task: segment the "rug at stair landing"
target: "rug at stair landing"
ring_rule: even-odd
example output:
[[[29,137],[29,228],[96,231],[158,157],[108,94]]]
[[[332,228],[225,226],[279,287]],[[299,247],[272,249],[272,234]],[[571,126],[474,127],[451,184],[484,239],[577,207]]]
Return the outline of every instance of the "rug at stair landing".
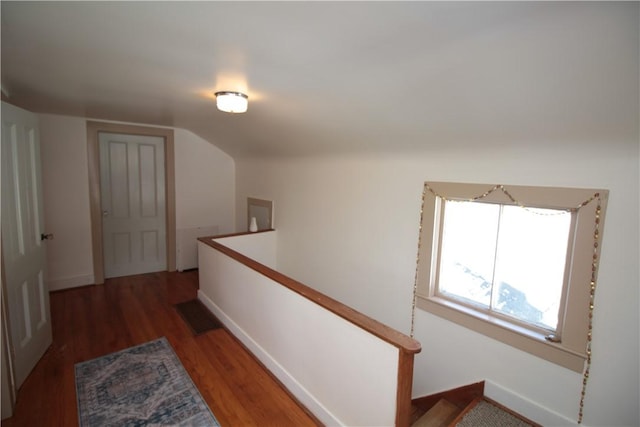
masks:
[[[179,360],[166,338],[161,338],[95,359],[75,364],[75,371],[79,421],[81,427],[94,426],[135,426],[158,425],[195,426],[220,426]]]

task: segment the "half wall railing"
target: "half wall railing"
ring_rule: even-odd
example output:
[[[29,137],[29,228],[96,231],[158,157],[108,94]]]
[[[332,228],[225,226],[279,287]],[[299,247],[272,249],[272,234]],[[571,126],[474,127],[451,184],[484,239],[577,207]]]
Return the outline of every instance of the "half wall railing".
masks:
[[[198,251],[200,286],[198,297],[220,320],[271,372],[297,399],[325,425],[366,426],[409,426],[411,414],[411,395],[414,355],[422,350],[419,342],[277,271],[277,258],[276,253],[277,231],[270,231],[199,238]]]

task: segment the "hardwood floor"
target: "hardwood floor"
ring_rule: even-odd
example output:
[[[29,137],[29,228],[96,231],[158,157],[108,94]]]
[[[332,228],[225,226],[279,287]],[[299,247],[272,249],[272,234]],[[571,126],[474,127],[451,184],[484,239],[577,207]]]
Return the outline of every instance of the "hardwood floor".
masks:
[[[78,425],[74,375],[74,364],[151,340],[163,336],[167,337],[197,387],[222,426],[315,426],[320,424],[302,408],[237,340],[222,328],[194,336],[172,305],[195,298],[197,290],[197,271],[180,273],[155,273],[107,280],[104,285],[92,286],[57,292],[51,295],[51,311],[53,330],[53,344],[19,390],[14,416],[2,422],[2,426],[73,426]]]

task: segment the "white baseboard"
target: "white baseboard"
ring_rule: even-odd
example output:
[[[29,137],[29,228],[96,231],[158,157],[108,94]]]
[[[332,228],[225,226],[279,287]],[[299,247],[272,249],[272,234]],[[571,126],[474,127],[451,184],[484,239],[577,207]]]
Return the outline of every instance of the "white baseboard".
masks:
[[[94,284],[95,280],[93,275],[84,275],[72,277],[55,279],[47,281],[49,291],[54,291],[66,289]]]
[[[545,426],[563,427],[574,426],[578,426],[577,421],[571,420],[547,408],[543,407],[538,404],[503,387],[490,381],[485,381],[485,387],[484,392],[485,396],[535,422]]]
[[[340,426],[345,425],[339,420],[316,399],[281,365],[274,359],[251,337],[242,329],[229,317],[209,298],[200,290],[198,292],[198,298],[225,326],[229,331],[245,345],[253,355],[259,359],[262,363],[282,384],[304,406],[325,425],[330,426]]]

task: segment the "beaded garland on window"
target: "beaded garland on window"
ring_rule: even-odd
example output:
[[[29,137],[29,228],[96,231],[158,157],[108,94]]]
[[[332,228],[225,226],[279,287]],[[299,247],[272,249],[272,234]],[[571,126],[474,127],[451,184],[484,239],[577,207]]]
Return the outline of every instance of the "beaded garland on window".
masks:
[[[589,293],[588,330],[587,334],[586,361],[585,368],[583,374],[582,386],[577,423],[582,424],[587,385],[590,374],[592,355],[593,316],[598,262],[598,250],[600,237],[601,199],[600,194],[596,192],[592,196],[575,207],[567,210],[570,212],[574,212],[590,204],[591,202],[596,201],[595,215],[593,253],[591,267],[591,279],[589,285],[590,293]],[[415,319],[415,311],[417,298],[418,276],[418,266],[420,258],[422,233],[422,227],[424,211],[425,199],[427,191],[439,198],[445,201],[455,201],[439,194],[434,190],[425,182],[422,194],[422,202],[420,214],[418,249],[418,253],[416,261],[416,272],[414,281],[410,335],[413,339],[414,335]],[[505,187],[504,185],[498,184],[487,191],[477,196],[470,198],[464,201],[471,202],[481,200],[497,190],[502,191],[509,199],[513,203],[522,208],[527,209],[525,205],[513,197]]]

